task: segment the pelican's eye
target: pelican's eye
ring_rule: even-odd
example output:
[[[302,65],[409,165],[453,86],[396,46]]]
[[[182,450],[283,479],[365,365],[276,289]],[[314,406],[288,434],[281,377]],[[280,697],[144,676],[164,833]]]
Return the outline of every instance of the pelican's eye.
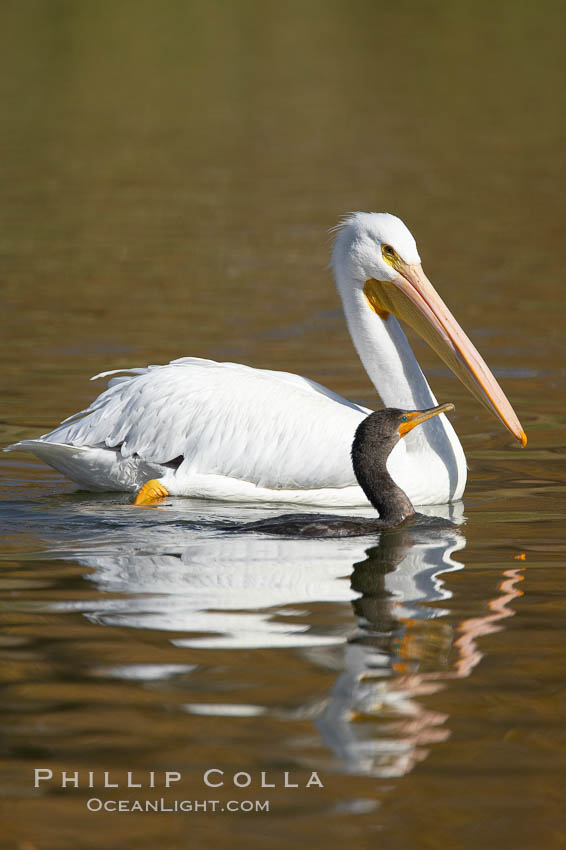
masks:
[[[382,246],[382,255],[386,262],[392,264],[397,258],[397,254],[395,250],[391,245],[386,244]]]
[[[401,420],[402,422],[406,422],[408,418],[406,415],[403,415],[401,418]]]

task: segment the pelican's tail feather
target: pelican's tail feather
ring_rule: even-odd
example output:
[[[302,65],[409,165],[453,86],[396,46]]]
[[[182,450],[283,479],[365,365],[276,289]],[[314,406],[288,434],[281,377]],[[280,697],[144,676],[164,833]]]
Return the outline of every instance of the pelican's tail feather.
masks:
[[[98,447],[75,446],[63,443],[57,443],[41,439],[31,439],[18,442],[7,447],[4,451],[27,451],[85,489],[93,491],[109,491],[136,492],[148,479],[161,477],[168,469],[160,464],[146,462],[134,456],[124,458],[118,449]]]

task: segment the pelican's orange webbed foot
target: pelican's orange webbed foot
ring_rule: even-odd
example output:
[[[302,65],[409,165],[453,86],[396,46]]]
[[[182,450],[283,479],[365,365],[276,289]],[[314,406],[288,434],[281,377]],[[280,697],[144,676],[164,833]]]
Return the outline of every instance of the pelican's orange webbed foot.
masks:
[[[152,479],[145,483],[138,492],[134,501],[134,505],[138,506],[143,505],[148,505],[158,501],[165,497],[169,496],[168,490],[156,479]]]

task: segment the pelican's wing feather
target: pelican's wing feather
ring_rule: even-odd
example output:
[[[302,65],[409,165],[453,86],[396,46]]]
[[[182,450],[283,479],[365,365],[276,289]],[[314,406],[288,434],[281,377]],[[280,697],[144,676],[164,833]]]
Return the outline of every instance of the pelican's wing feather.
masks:
[[[228,476],[272,488],[290,488],[343,487],[355,484],[350,457],[350,449],[356,427],[369,411],[349,402],[313,381],[287,373],[255,369],[240,365],[184,357],[167,365],[103,373],[100,377],[112,376],[108,386],[87,409],[70,418],[42,439],[77,446],[118,448],[124,457],[135,455],[146,461],[162,464],[182,460],[186,472]]]

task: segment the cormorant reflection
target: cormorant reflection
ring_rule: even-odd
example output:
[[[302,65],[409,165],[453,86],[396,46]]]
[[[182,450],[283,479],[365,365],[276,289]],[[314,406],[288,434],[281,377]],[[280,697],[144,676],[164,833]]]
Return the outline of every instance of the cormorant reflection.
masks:
[[[367,550],[367,558],[355,564],[351,579],[351,588],[362,595],[351,602],[358,619],[358,627],[344,651],[344,668],[317,723],[324,740],[350,772],[384,777],[403,776],[428,754],[432,743],[449,738],[448,715],[428,709],[420,698],[440,690],[452,679],[469,675],[482,657],[476,638],[499,629],[498,621],[514,614],[508,604],[522,592],[516,587],[523,577],[521,569],[505,570],[496,597],[488,602],[489,614],[464,620],[452,626],[444,617],[449,611],[431,603],[450,598],[439,575],[464,566],[452,561],[451,554],[466,545],[459,531],[393,530],[382,532],[378,545]]]

